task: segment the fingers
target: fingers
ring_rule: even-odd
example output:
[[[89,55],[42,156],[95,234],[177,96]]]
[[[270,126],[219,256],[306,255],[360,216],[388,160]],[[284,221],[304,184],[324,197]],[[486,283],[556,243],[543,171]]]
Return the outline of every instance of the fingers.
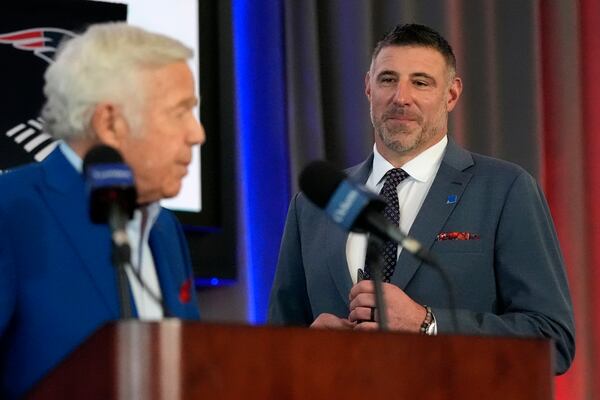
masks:
[[[372,307],[376,307],[376,299],[374,294],[365,293],[361,293],[350,302],[349,306],[349,310],[352,311],[359,307],[365,307],[367,308]]]
[[[362,294],[368,294],[375,295],[375,286],[373,280],[363,280],[354,285],[351,289],[349,295],[349,300],[350,302],[358,296]],[[386,295],[395,291],[401,291],[398,287],[390,283],[382,282],[382,290],[385,296]]]
[[[310,328],[331,329],[352,329],[356,323],[347,319],[343,319],[336,316],[332,314],[324,313],[318,316],[311,325]]]
[[[349,296],[349,302],[350,300],[349,308],[351,312],[358,307],[375,307],[375,298],[374,285],[372,281],[368,280],[363,280],[352,287]]]
[[[358,307],[350,312],[348,319],[351,321],[355,321],[359,323],[372,322],[376,321],[376,307]]]
[[[359,282],[352,287],[350,292],[349,295],[349,300],[351,301],[357,296],[362,293],[370,293],[374,294],[375,292],[373,281],[369,280],[364,280]]]
[[[364,323],[356,324],[353,330],[358,331],[375,331],[379,330],[379,324],[376,322],[362,322]]]

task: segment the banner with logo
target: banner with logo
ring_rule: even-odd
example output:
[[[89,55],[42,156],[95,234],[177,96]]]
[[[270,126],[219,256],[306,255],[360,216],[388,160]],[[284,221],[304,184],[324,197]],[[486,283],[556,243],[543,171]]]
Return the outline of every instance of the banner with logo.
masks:
[[[43,73],[52,61],[55,53],[61,41],[74,36],[85,29],[88,25],[101,22],[127,20],[127,5],[92,1],[58,1],[32,2],[28,1],[23,5],[3,5],[0,15],[0,90],[0,172],[13,167],[34,161],[42,161],[55,147],[55,140],[44,129],[39,114],[44,101],[43,90]]]

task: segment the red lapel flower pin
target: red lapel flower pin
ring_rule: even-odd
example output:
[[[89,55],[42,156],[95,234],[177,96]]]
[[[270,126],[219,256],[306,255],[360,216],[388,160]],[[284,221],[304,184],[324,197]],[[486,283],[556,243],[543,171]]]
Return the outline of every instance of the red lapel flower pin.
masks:
[[[183,283],[180,288],[179,293],[179,299],[181,303],[188,304],[191,299],[191,291],[193,287],[192,283],[192,279],[191,277],[186,280]]]

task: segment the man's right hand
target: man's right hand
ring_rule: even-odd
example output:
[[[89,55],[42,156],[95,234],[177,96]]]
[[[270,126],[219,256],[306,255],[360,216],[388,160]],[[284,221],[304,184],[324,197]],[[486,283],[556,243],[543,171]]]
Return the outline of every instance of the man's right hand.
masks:
[[[318,316],[310,326],[310,328],[329,329],[335,329],[350,330],[354,328],[356,324],[355,322],[351,322],[347,319],[340,318],[335,315],[327,313],[323,313]]]

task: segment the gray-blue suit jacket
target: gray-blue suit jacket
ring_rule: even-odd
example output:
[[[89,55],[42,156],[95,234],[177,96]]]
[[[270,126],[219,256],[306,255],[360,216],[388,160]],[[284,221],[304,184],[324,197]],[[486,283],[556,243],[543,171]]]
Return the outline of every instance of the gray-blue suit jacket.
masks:
[[[571,364],[575,350],[573,312],[562,257],[547,203],[537,183],[527,172],[514,164],[468,152],[450,140],[439,171],[409,233],[435,254],[451,280],[456,301],[456,311],[460,333],[490,335],[534,336],[554,339],[556,351],[556,373],[563,373]],[[299,192],[291,202],[280,252],[269,308],[269,321],[276,324],[309,325],[320,313],[330,313],[346,318],[349,313],[348,295],[352,285],[345,254],[347,234]],[[417,302],[431,306],[437,321],[438,333],[453,331],[448,298],[448,288],[436,270],[403,251],[391,280]],[[372,156],[364,162],[350,169],[348,174],[360,182],[366,182],[372,167]],[[435,240],[443,232],[469,232],[480,236],[474,240]]]

